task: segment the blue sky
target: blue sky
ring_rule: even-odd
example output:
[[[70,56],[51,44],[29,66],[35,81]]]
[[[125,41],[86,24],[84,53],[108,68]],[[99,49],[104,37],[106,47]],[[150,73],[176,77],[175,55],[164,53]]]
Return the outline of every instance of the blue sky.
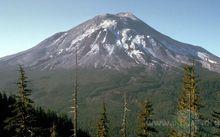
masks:
[[[220,34],[219,36],[220,28],[220,0],[0,0],[0,57],[28,49],[34,46],[46,38],[57,32],[64,31],[69,29],[99,14],[110,13],[114,14],[119,12],[130,11],[149,25],[161,32],[179,41],[201,46],[220,57]]]

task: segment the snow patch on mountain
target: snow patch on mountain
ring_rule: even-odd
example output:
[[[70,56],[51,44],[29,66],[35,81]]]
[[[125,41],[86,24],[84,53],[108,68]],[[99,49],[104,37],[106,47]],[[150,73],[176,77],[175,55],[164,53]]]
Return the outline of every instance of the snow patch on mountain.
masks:
[[[89,30],[85,31],[86,32],[72,40],[71,45],[73,45],[82,40],[86,37],[91,34],[96,30],[93,29],[87,29]]]
[[[99,51],[99,45],[97,44],[94,45],[93,44],[90,51],[89,51],[87,55],[93,55],[98,53]]]
[[[146,46],[145,37],[144,35],[136,35],[134,39],[133,38],[132,43],[144,46],[145,47]]]
[[[208,61],[213,64],[217,64],[217,62],[209,59]]]
[[[106,38],[108,33],[107,31],[103,39],[102,43],[103,45],[106,41]],[[105,30],[104,29],[104,31],[105,31]]]
[[[117,22],[114,20],[104,20],[100,25],[99,27],[105,28],[106,29],[111,28],[115,28],[117,26]]]
[[[108,55],[112,55],[112,54],[114,50],[114,46],[109,44],[106,44],[105,46],[107,50],[108,54]]]
[[[68,34],[68,32],[67,34],[66,32],[57,39],[53,42],[54,43],[50,45],[52,45],[56,44],[63,40]]]
[[[144,64],[145,64],[145,59],[143,58],[144,54],[144,53],[138,50],[134,49],[135,50],[130,50],[132,51],[128,52],[128,55],[136,61],[136,63],[141,64],[139,63]]]
[[[198,57],[199,57],[203,60],[213,64],[217,64],[217,62],[213,60],[212,61],[206,53],[198,52]]]
[[[120,12],[122,13],[118,13],[117,16],[125,18],[129,18],[133,20],[138,20],[138,18],[130,12]]]
[[[73,40],[72,41],[71,45],[73,45],[89,36],[96,31],[102,28],[104,29],[105,32],[106,30],[106,34],[107,32],[108,34],[107,29],[115,29],[116,25],[117,27],[117,22],[114,20],[106,20],[102,21],[99,25],[93,25],[88,28],[83,34],[77,37]],[[101,31],[98,33],[98,37],[97,35],[96,40],[99,38]],[[103,41],[104,44],[106,38],[104,38]]]
[[[59,49],[58,53],[56,54],[60,55],[63,51],[63,49]]]

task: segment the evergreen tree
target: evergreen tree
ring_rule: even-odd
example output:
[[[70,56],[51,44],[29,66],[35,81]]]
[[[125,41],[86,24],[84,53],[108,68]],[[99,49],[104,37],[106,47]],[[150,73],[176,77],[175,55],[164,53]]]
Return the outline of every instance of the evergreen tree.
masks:
[[[5,93],[1,94],[3,93],[0,93],[0,110],[2,110],[0,114],[0,137],[4,137],[13,136],[15,133],[13,129],[9,129],[7,130],[4,128],[6,123],[5,124],[5,120],[9,117],[12,117],[13,116],[12,109],[10,106],[12,106],[15,102],[15,98],[11,96],[7,97]]]
[[[7,129],[12,129],[14,128],[16,132],[16,135],[14,136],[21,137],[29,137],[34,135],[32,134],[34,134],[32,125],[31,125],[33,121],[33,105],[32,107],[33,101],[29,98],[31,94],[31,91],[32,90],[28,89],[27,84],[28,83],[26,75],[25,77],[25,72],[21,65],[19,67],[19,74],[20,76],[18,80],[18,85],[19,91],[18,89],[18,94],[16,97],[16,101],[14,105],[12,106],[13,110],[11,111],[15,114],[13,117],[9,117],[5,122],[8,124],[4,127]]]
[[[77,131],[77,136],[80,137],[91,137],[87,131],[84,131],[80,129]]]
[[[175,131],[177,130],[172,129],[170,135],[168,136],[173,137],[181,137],[183,136],[179,136],[177,132]]]
[[[200,103],[199,95],[197,87],[197,84],[195,70],[194,64],[193,66],[188,66],[188,65],[184,67],[183,89],[179,99],[178,106],[178,110],[176,116],[176,124],[177,128],[173,130],[171,136],[176,137],[187,136],[192,137],[197,136],[201,127],[200,127],[199,123],[199,119],[201,119],[201,116],[199,111],[201,106]]]
[[[150,102],[146,101],[145,102],[141,102],[140,106],[141,110],[138,115],[138,129],[136,135],[137,133],[137,137],[150,137],[152,136],[157,132],[155,128],[151,125],[153,121],[151,118],[153,114],[153,110],[152,105]]]
[[[53,111],[50,110],[46,111],[44,109],[40,108],[35,108],[33,112],[34,117],[34,121],[32,124],[35,130],[34,131],[34,137],[50,137],[51,135],[51,125],[56,125],[56,130],[55,130],[59,136],[64,137],[70,137],[72,134],[71,129],[73,129],[73,125],[72,124],[71,119],[68,118],[67,115],[61,114],[63,115],[58,115]],[[10,137],[17,136],[14,128],[10,128],[10,130],[6,130],[3,126],[8,123],[4,123],[2,122],[9,118],[7,117],[12,117],[16,115],[12,113],[13,108],[9,106],[14,106],[15,102],[16,101],[14,96],[10,96],[8,97],[4,94],[0,94],[0,110],[5,110],[0,113],[0,137]],[[77,133],[78,133],[77,136],[80,137],[90,137],[90,135],[86,131],[79,129]],[[36,126],[38,129],[40,130],[36,130]]]
[[[97,137],[107,137],[108,135],[109,127],[108,129],[108,124],[109,122],[107,118],[106,106],[104,102],[103,105],[103,109],[100,115],[100,118],[97,123]]]
[[[121,130],[121,137],[126,137],[127,135],[127,115],[128,107],[127,102],[126,93],[124,93],[124,98],[123,113],[122,127]]]

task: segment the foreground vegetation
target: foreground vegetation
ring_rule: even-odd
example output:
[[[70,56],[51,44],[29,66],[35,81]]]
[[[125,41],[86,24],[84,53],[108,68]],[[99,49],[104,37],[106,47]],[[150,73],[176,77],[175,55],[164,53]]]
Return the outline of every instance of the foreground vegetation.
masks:
[[[133,135],[140,137],[156,136],[160,136],[183,137],[188,136],[192,137],[197,136],[220,136],[220,115],[219,110],[214,110],[210,112],[212,117],[205,117],[200,108],[205,107],[202,103],[201,95],[198,89],[197,78],[194,66],[185,66],[184,68],[183,89],[179,98],[176,112],[171,117],[173,117],[171,122],[166,123],[165,127],[170,132],[164,132],[157,124],[164,124],[164,120],[162,123],[158,123],[158,120],[152,116],[156,113],[153,111],[154,105],[148,100],[140,101],[140,107],[139,112],[136,113],[137,117],[137,128],[128,128],[128,123],[134,123],[135,119],[130,119],[129,114],[129,103],[127,100],[126,93],[124,93],[124,105],[121,107],[124,114],[117,119],[121,119],[121,125],[118,131],[118,136],[120,135],[124,137],[132,135],[129,134],[133,131]],[[77,114],[73,115],[73,121],[64,114],[59,115],[52,111],[46,111],[39,107],[36,107],[30,97],[32,94],[32,90],[28,88],[28,81],[22,66],[19,67],[18,91],[16,95],[11,96],[7,96],[4,94],[0,94],[0,108],[1,112],[0,119],[0,136],[4,137],[10,136],[27,137],[31,136],[35,137],[40,136],[44,137],[57,136],[65,137],[74,136],[90,136],[87,132],[73,126],[74,120],[78,119]],[[110,121],[111,116],[105,102],[103,102],[101,113],[97,118],[95,128],[96,126],[96,136],[99,137],[116,136],[116,134],[111,133],[110,125],[113,121]],[[77,102],[74,102],[72,108],[77,107]],[[73,96],[73,100],[77,100],[77,96]],[[74,93],[78,90],[76,86]],[[95,126],[92,124],[91,128]],[[77,131],[77,134],[73,133]]]

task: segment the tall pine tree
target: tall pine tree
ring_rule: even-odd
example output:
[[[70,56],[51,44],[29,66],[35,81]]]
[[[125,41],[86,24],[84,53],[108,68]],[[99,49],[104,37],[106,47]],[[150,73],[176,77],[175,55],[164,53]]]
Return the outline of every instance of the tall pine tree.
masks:
[[[141,102],[140,106],[141,110],[138,115],[138,125],[137,134],[136,132],[137,136],[138,137],[149,137],[154,136],[154,135],[157,131],[152,125],[153,120],[152,119],[153,111],[152,104],[148,101],[144,101],[146,102]]]
[[[25,76],[25,72],[21,65],[19,67],[19,73],[20,77],[19,77],[17,85],[18,85],[18,94],[16,97],[16,101],[14,105],[10,107],[14,108],[13,109],[12,111],[15,115],[11,117],[10,117],[5,121],[6,123],[5,129],[14,129],[16,132],[16,137],[30,137],[34,135],[34,128],[32,127],[33,117],[33,101],[30,99],[31,91],[27,86],[28,80],[27,82],[27,77]]]
[[[183,88],[181,95],[179,99],[178,105],[178,109],[176,115],[176,126],[171,135],[171,136],[176,137],[187,136],[191,137],[198,136],[200,128],[199,119],[201,118],[200,111],[199,111],[201,106],[200,103],[199,94],[197,86],[197,82],[196,78],[195,69],[194,65],[190,66],[186,65],[184,68]]]
[[[106,106],[105,102],[104,104],[103,102],[103,109],[100,115],[100,118],[97,123],[97,137],[107,137],[108,136],[108,132],[109,130],[108,125],[109,121],[107,117]]]

